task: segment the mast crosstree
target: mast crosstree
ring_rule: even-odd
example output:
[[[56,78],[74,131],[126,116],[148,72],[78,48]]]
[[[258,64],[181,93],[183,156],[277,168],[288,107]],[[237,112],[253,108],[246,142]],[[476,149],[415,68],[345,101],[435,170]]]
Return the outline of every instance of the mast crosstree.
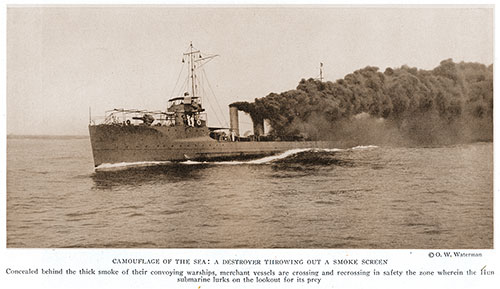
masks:
[[[197,77],[196,70],[200,68],[209,61],[220,55],[211,55],[203,57],[200,50],[196,50],[193,46],[192,41],[189,48],[189,52],[183,53],[184,57],[188,57],[188,62],[190,72],[188,77],[191,84],[191,96],[194,97],[200,96],[198,94]],[[184,63],[184,58],[183,61]]]

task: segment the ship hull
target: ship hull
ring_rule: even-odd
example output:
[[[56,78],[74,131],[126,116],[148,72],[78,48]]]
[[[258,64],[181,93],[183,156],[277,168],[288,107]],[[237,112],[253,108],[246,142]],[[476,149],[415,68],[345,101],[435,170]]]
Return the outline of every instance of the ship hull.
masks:
[[[199,161],[222,160],[250,159],[280,153],[288,150],[309,148],[328,149],[341,147],[338,142],[324,141],[218,141],[208,137],[208,128],[179,128],[132,126],[90,125],[89,129],[95,168],[103,164],[145,162],[177,161],[194,160]]]

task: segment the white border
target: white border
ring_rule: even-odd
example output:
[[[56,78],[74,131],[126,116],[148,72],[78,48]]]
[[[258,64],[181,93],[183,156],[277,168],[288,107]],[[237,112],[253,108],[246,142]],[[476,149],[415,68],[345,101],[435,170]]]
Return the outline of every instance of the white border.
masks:
[[[111,266],[110,262],[114,257],[162,258],[205,258],[212,259],[222,256],[229,258],[238,257],[253,258],[288,257],[309,259],[322,258],[334,258],[346,256],[364,258],[388,258],[395,263],[394,267],[437,268],[445,266],[446,261],[440,262],[428,257],[429,253],[436,252],[441,250],[315,250],[308,249],[294,250],[246,249],[240,250],[196,249],[170,249],[148,250],[135,249],[131,250],[113,249],[98,250],[88,249],[6,249],[6,214],[4,210],[0,218],[2,229],[0,235],[4,243],[0,253],[1,275],[0,282],[3,288],[38,288],[42,287],[61,288],[83,288],[96,287],[119,288],[170,288],[175,287],[198,288],[198,284],[189,283],[184,285],[175,283],[169,283],[162,279],[148,278],[117,279],[112,277],[106,278],[33,278],[11,279],[5,280],[5,268],[31,264],[35,267],[42,266],[58,268],[62,266],[107,268]],[[437,280],[430,278],[397,280],[387,278],[379,280],[373,279],[364,280],[360,278],[346,281],[336,280],[327,285],[336,288],[359,288],[363,287],[378,288],[392,288],[401,287],[420,288],[424,286],[430,288],[493,288],[494,283],[498,284],[500,272],[497,250],[499,235],[495,221],[494,240],[494,250],[471,250],[475,252],[482,252],[488,256],[480,259],[461,259],[457,267],[467,264],[471,266],[480,267],[484,264],[496,271],[495,277],[488,279],[470,279],[457,277],[447,281]],[[60,5],[77,4],[102,5],[102,1],[36,1],[19,1],[9,1],[1,7],[1,31],[3,35],[1,39],[1,59],[4,64],[1,70],[2,93],[0,108],[0,132],[4,137],[0,140],[1,160],[0,174],[2,191],[1,207],[6,209],[6,64],[6,5]],[[231,5],[235,4],[252,5],[279,5],[284,4],[303,5],[307,4],[326,5],[350,5],[354,4],[373,5],[386,4],[397,6],[404,4],[427,5],[436,4],[436,1],[391,1],[384,3],[376,1],[350,1],[349,3],[333,1],[251,1],[218,1],[151,1],[138,3],[137,1],[109,1],[108,4],[143,5],[173,4],[178,5],[192,4],[211,5]],[[455,4],[476,6],[485,4],[494,5],[495,1],[465,2],[438,1],[443,5]],[[494,207],[498,209],[498,184],[498,171],[494,169]],[[496,103],[498,99],[498,89],[495,89],[495,117],[494,136],[498,135],[499,130],[497,126],[498,110]],[[270,286],[274,288],[299,287],[296,282],[295,285]],[[200,284],[202,288],[220,288],[212,284]],[[497,46],[495,40],[495,52],[494,65],[496,69],[497,56]],[[495,152],[494,157],[495,169],[498,164],[498,158]],[[500,87],[495,73],[495,88]],[[498,219],[498,210],[494,210],[494,219]],[[495,39],[498,39],[498,29],[495,29]],[[494,147],[496,152],[499,145],[495,142]],[[255,287],[249,284],[240,287]],[[495,27],[499,24],[495,16]],[[237,287],[232,284],[224,288]],[[495,6],[495,14],[499,10]],[[267,285],[257,287],[271,287]]]

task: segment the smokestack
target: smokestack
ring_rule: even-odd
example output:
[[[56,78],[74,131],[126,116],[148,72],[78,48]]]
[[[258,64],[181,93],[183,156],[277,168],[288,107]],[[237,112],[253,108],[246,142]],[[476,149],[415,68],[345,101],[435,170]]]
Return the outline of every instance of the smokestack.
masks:
[[[259,121],[254,121],[253,124],[254,135],[256,136],[260,136],[264,135],[264,120],[262,119]]]
[[[239,136],[239,125],[238,112],[238,108],[235,106],[229,106],[230,118],[230,129],[233,133],[234,131],[235,136]]]

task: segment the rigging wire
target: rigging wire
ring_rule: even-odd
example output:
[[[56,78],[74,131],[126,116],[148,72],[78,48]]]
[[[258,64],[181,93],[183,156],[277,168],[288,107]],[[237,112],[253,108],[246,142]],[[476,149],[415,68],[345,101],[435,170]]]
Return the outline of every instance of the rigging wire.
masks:
[[[202,69],[203,74],[205,77],[207,81],[206,81],[211,91],[213,96],[214,96],[215,101],[219,109],[219,110],[223,116],[224,122],[224,123],[227,127],[228,125],[227,119],[224,117],[224,113],[223,113],[220,105],[217,99],[209,81],[208,80],[208,76],[207,78],[206,73],[204,69]]]
[[[181,76],[184,69],[184,64],[183,66],[182,64],[181,69],[176,82],[172,90],[171,97],[172,98],[174,97],[174,93],[179,81]],[[183,87],[182,85],[181,88]]]
[[[217,112],[212,105],[212,103],[210,102],[208,97],[206,97],[206,99],[210,107],[214,113],[214,115],[217,120],[219,124],[219,126],[223,126],[223,122],[221,122],[218,116],[218,113]],[[205,90],[204,85],[200,86],[202,87],[203,95],[207,95],[206,91]]]
[[[199,78],[196,79],[198,79],[198,83],[197,84],[201,87],[202,93],[205,97],[204,98],[207,102],[214,114],[219,126],[224,126],[224,123],[225,121],[227,127],[227,123],[224,118],[224,114],[221,114],[221,118],[220,117],[219,118],[219,113],[214,107],[208,96],[208,94],[205,88],[206,87],[205,82],[209,83],[207,78],[206,73],[205,74],[201,74]],[[220,119],[222,118],[224,122]],[[215,94],[214,97],[215,99]]]
[[[189,77],[187,77],[184,81],[182,85],[181,85],[177,94],[177,96],[182,96],[183,94],[182,90],[187,91],[188,89],[188,81]]]
[[[222,123],[219,118],[217,113],[214,113],[215,118],[216,118],[219,125],[220,126],[222,126]],[[212,111],[216,112],[215,111],[210,101],[207,100],[207,101],[209,105],[212,110]],[[203,92],[205,93],[205,91],[203,88]]]

